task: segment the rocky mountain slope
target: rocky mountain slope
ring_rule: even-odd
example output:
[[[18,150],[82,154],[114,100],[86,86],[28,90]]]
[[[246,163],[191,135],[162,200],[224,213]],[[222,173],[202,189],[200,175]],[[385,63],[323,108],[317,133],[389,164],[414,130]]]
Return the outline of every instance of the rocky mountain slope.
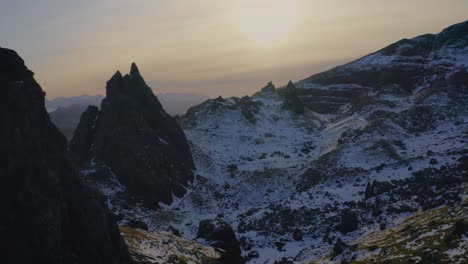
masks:
[[[218,260],[222,254],[213,247],[205,246],[192,240],[183,239],[179,236],[167,231],[149,232],[142,229],[128,227],[123,225],[120,229],[129,247],[129,250],[133,259],[139,263],[176,263],[199,264],[215,264],[219,263]]]
[[[462,22],[434,35],[426,35],[397,42],[379,51],[347,64],[280,88],[270,83],[252,97],[212,99],[190,109],[179,121],[189,141],[196,166],[196,175],[192,185],[184,196],[155,211],[137,203],[129,205],[123,198],[128,191],[111,172],[103,178],[95,171],[86,171],[90,178],[97,178],[99,188],[107,195],[110,208],[119,216],[121,224],[135,222],[151,231],[175,229],[184,237],[210,245],[214,243],[198,236],[201,224],[209,222],[224,223],[234,230],[246,263],[330,263],[365,262],[370,259],[387,260],[398,258],[408,261],[430,261],[436,259],[442,263],[465,262],[468,234],[459,230],[466,214],[468,166],[468,22]],[[434,214],[448,217],[444,222],[441,217],[433,218]],[[412,245],[408,251],[401,251],[405,245]],[[417,223],[432,223],[429,227]]]
[[[44,106],[44,93],[38,83],[34,80],[32,72],[26,68],[23,61],[14,51],[0,48],[0,88],[2,92],[0,121],[2,125],[0,132],[1,143],[0,153],[2,160],[0,176],[1,180],[0,191],[0,209],[2,213],[0,220],[0,234],[2,263],[131,263],[127,249],[111,214],[104,204],[104,198],[98,192],[87,187],[80,179],[80,175],[68,158],[66,139],[51,122]]]
[[[390,45],[383,49],[347,64],[322,73],[317,74],[298,82],[297,86],[301,88],[301,99],[311,110],[321,113],[337,112],[341,106],[349,103],[358,104],[369,97],[383,95],[405,97],[411,97],[416,104],[429,100],[432,95],[436,98],[442,91],[447,98],[455,98],[459,95],[466,96],[465,86],[468,81],[466,72],[467,42],[468,31],[466,21],[447,28],[438,34],[427,34],[411,39],[404,39]]]
[[[88,108],[81,117],[80,122],[70,143],[70,152],[79,165],[95,168],[99,167],[114,174],[136,200],[143,202],[148,208],[158,208],[160,202],[170,204],[173,200],[173,195],[180,198],[186,192],[186,188],[193,179],[194,162],[184,133],[173,117],[166,113],[157,98],[146,84],[136,65],[132,64],[130,73],[123,77],[119,71],[107,82],[106,91],[106,97],[102,102],[100,111],[95,107]]]
[[[464,263],[467,261],[466,256],[466,250],[468,243],[466,235],[468,227],[468,218],[467,203],[453,206],[443,206],[433,209],[416,213],[407,218],[400,224],[392,228],[376,231],[357,239],[356,244],[348,245],[342,242],[334,246],[332,253],[328,256],[315,262],[318,263],[340,263],[344,261],[348,263],[371,263],[373,262],[382,263]]]

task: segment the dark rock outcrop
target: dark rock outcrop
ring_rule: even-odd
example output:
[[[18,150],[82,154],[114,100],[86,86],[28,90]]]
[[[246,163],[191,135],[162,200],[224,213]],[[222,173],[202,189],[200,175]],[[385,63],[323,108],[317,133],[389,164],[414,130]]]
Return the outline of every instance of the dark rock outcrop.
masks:
[[[391,183],[385,182],[374,181],[371,183],[372,182],[367,183],[365,191],[365,199],[369,199],[369,198],[377,196],[386,192],[392,189],[393,185]]]
[[[245,97],[240,98],[240,100],[234,100],[236,101],[235,105],[232,106],[233,110],[239,108],[242,114],[247,120],[253,124],[255,124],[257,120],[256,115],[259,111],[259,107],[261,104],[260,102],[256,102],[251,100],[248,96],[243,96]]]
[[[468,171],[468,156],[463,156],[458,159],[459,163],[458,168],[459,170],[465,172],[463,173],[467,173]]]
[[[338,238],[333,247],[333,255],[336,256],[341,254],[350,247],[349,245],[345,243],[339,238]]]
[[[143,230],[148,231],[148,225],[144,222],[137,219],[131,219],[127,222],[126,226],[130,226],[129,227]]]
[[[79,123],[75,131],[72,139],[69,145],[69,148],[73,158],[77,164],[81,164],[87,161],[91,153],[90,147],[93,142],[94,136],[94,130],[99,113],[99,109],[95,106],[89,106],[81,115]]]
[[[44,106],[44,93],[38,83],[34,80],[32,72],[26,68],[23,61],[14,51],[0,48],[0,89],[3,95],[0,100],[0,121],[2,125],[0,137],[1,143],[0,154],[2,161],[0,168],[0,210],[3,214],[0,218],[0,250],[3,263],[130,263],[128,251],[110,212],[105,206],[103,197],[89,188],[80,180],[80,176],[71,163],[68,157],[66,139],[51,122]]]
[[[293,233],[293,238],[295,241],[299,241],[303,240],[303,235],[302,231],[298,228],[296,228]]]
[[[340,222],[337,226],[336,229],[341,232],[341,233],[346,234],[353,231],[357,229],[358,227],[359,220],[357,214],[351,210],[347,209],[346,209],[341,212],[341,218]]]
[[[212,246],[224,250],[221,257],[220,262],[226,264],[238,264],[243,262],[241,255],[240,243],[236,237],[235,233],[231,226],[224,221],[220,219],[213,220],[204,220],[200,221],[197,236],[198,238],[202,238],[210,242],[212,242]]]
[[[290,81],[289,82],[286,88],[282,91],[284,96],[284,101],[283,105],[285,109],[288,109],[298,114],[303,114],[304,112],[304,105],[297,95],[297,89],[295,85]]]
[[[80,124],[70,144],[70,151],[75,160],[79,160],[83,164],[94,158],[96,162],[101,162],[110,168],[122,184],[126,186],[129,192],[138,199],[143,201],[146,206],[157,209],[159,202],[171,203],[173,194],[180,197],[184,194],[188,185],[193,179],[194,162],[184,133],[177,123],[175,119],[165,112],[157,98],[141,76],[136,65],[132,64],[130,73],[124,76],[118,71],[107,83],[106,90],[106,98],[102,101],[101,110],[96,116],[95,111],[91,109],[83,114]],[[96,120],[94,124],[92,120]]]
[[[272,82],[270,80],[266,86],[261,89],[261,92],[275,92],[276,89]]]

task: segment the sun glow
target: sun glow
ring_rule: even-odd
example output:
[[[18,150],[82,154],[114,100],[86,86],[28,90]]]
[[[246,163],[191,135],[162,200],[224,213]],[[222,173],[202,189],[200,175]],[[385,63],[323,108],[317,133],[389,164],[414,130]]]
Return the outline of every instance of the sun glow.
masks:
[[[238,10],[239,10],[240,28],[247,36],[250,39],[258,45],[265,46],[272,46],[286,41],[294,29],[298,21],[298,3],[293,0],[240,0]]]

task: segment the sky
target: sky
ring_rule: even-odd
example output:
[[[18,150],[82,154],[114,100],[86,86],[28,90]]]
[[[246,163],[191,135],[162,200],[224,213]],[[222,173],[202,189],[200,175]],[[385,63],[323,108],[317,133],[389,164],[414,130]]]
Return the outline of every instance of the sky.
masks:
[[[284,85],[290,80],[297,81],[378,50],[402,38],[408,38],[427,33],[436,33],[448,26],[468,19],[468,0],[462,0],[325,0],[105,0],[0,0],[0,47],[15,49],[25,61],[50,99],[61,96],[74,96],[84,94],[105,94],[105,82],[118,70],[127,74],[132,62],[136,62],[147,83],[157,93],[201,93],[212,97],[250,95],[262,88],[269,81],[273,81],[277,87]]]

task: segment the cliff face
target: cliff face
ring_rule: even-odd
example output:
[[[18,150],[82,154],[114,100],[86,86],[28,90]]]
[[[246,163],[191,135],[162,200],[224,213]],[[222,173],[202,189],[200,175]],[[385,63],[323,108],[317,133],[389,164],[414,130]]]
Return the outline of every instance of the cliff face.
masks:
[[[86,162],[91,153],[90,145],[92,145],[94,138],[94,126],[98,117],[99,113],[99,109],[95,106],[88,106],[86,110],[81,114],[80,120],[77,127],[74,132],[73,139],[70,143],[70,149],[73,150],[72,156],[76,163],[79,164]]]
[[[2,263],[129,263],[127,249],[115,223],[102,198],[99,194],[85,186],[81,181],[78,173],[68,159],[66,139],[50,121],[44,106],[44,93],[38,83],[34,80],[32,72],[26,68],[23,61],[14,51],[0,48],[0,89],[3,94],[0,100],[0,121],[2,125],[0,132],[2,162],[0,166],[0,210],[3,214],[0,218],[0,235],[2,258]]]
[[[165,112],[157,98],[142,78],[136,65],[132,64],[130,73],[124,76],[118,71],[107,83],[106,90],[106,98],[102,101],[101,109],[94,123],[80,124],[82,131],[77,130],[70,144],[70,150],[75,159],[82,161],[88,161],[94,158],[99,163],[103,163],[110,168],[122,184],[126,186],[129,192],[137,198],[143,201],[147,207],[157,208],[159,202],[172,203],[172,194],[181,197],[184,193],[187,186],[193,179],[194,162],[184,133],[175,120]],[[86,144],[79,144],[86,135],[93,135],[93,139]],[[82,117],[82,123],[90,118]],[[85,147],[88,151],[83,151]]]

